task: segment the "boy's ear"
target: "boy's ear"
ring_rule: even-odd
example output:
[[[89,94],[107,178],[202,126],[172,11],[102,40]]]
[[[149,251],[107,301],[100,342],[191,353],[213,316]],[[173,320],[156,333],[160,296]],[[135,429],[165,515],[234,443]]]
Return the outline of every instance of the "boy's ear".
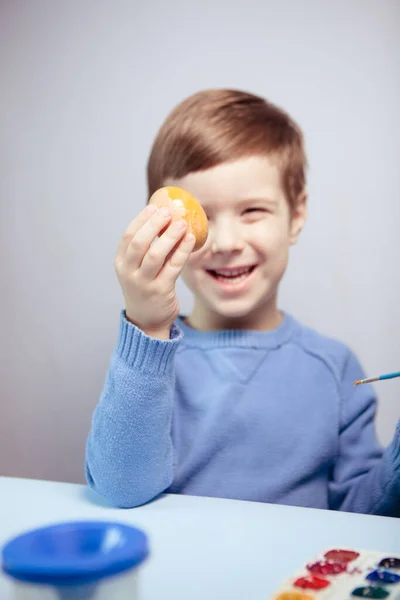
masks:
[[[290,244],[292,245],[296,244],[299,236],[304,226],[307,216],[307,205],[308,195],[305,189],[299,196],[296,204],[291,213],[290,236]]]

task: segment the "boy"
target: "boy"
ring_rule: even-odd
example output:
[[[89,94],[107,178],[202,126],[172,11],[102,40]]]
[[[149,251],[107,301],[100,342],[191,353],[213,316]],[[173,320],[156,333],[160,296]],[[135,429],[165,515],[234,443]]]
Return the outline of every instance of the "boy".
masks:
[[[301,325],[294,318],[277,310],[278,287],[286,268],[290,246],[296,242],[306,219],[306,159],[301,131],[286,113],[257,96],[235,90],[212,90],[196,94],[180,104],[165,121],[154,142],[148,165],[149,197],[159,186],[174,185],[188,189],[203,205],[209,220],[209,237],[204,248],[192,253],[194,241],[182,221],[171,225],[168,211],[147,206],[129,226],[119,246],[115,267],[125,300],[117,346],[113,354],[102,396],[95,411],[87,446],[86,475],[90,485],[117,507],[133,507],[149,501],[162,492],[184,493],[398,516],[400,512],[400,427],[391,445],[383,453],[376,440],[374,430],[376,403],[372,387],[352,385],[364,375],[355,357],[345,346]],[[194,309],[188,317],[180,317],[174,285],[180,273],[194,294]]]

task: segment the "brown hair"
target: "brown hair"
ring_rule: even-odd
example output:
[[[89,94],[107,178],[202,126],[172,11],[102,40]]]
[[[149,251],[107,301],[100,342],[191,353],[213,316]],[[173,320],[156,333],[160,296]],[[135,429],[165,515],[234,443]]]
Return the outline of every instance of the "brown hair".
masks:
[[[276,157],[282,166],[282,181],[289,204],[293,209],[301,193],[305,192],[307,162],[302,131],[286,112],[262,98],[239,90],[216,89],[198,92],[178,104],[163,123],[154,141],[149,158],[147,168],[148,191],[150,196],[170,178],[179,179],[190,173],[207,169],[231,161],[253,155],[266,155]]]

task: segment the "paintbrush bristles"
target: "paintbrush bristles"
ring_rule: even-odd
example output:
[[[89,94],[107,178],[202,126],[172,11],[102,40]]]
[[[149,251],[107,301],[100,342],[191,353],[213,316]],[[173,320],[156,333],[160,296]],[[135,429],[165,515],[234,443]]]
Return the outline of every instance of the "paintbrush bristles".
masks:
[[[379,377],[374,377],[376,378],[371,378],[360,380],[354,382],[354,385],[358,385],[363,384],[370,383],[374,382],[379,381]]]

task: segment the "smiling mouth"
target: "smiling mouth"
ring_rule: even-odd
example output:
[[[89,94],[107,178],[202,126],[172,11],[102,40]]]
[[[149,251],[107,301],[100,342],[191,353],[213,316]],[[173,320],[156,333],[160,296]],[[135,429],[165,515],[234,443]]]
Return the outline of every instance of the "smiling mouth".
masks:
[[[252,274],[257,265],[252,265],[247,267],[231,268],[222,269],[214,270],[207,270],[208,274],[218,281],[232,285],[237,285],[243,281]]]

